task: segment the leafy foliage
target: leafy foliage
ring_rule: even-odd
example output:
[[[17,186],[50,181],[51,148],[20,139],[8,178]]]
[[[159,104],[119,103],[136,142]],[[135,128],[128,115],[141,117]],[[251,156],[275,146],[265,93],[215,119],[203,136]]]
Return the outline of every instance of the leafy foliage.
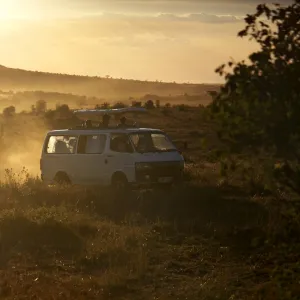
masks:
[[[6,117],[10,117],[14,115],[16,111],[15,107],[14,106],[10,106],[3,109],[3,115]]]
[[[151,100],[147,100],[149,101],[146,101],[144,105],[146,107],[144,108],[150,109],[154,109],[155,107],[154,102]]]
[[[114,109],[125,108],[128,106],[124,103],[122,102],[118,102],[116,103],[111,107]]]
[[[258,43],[260,50],[251,54],[249,58],[250,64],[243,61],[237,63],[230,61],[227,65],[233,71],[228,73],[225,69],[226,65],[223,65],[216,70],[221,76],[225,76],[226,83],[211,105],[213,115],[219,121],[222,129],[218,135],[232,145],[231,150],[239,150],[248,146],[261,147],[269,149],[275,148],[277,154],[284,155],[290,154],[298,156],[298,146],[300,139],[300,97],[300,1],[296,0],[291,6],[283,7],[277,4],[271,7],[266,5],[258,5],[255,14],[245,17],[246,28],[237,34],[241,37],[248,37]]]
[[[131,106],[134,107],[142,107],[142,102],[132,101],[132,102]]]
[[[36,111],[38,114],[43,113],[45,113],[47,109],[47,104],[45,100],[41,99],[37,101],[36,104]]]

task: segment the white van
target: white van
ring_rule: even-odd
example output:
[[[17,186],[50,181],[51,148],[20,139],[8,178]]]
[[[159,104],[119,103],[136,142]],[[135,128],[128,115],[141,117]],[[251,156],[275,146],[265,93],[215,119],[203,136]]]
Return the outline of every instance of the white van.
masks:
[[[41,176],[43,181],[48,184],[59,183],[69,183],[83,185],[100,185],[107,186],[111,185],[118,189],[130,186],[136,187],[146,185],[161,184],[165,184],[169,185],[181,180],[184,167],[184,158],[164,132],[158,129],[140,128],[131,127],[127,128],[87,128],[81,127],[79,128],[60,130],[54,130],[47,133],[44,143],[40,162]]]

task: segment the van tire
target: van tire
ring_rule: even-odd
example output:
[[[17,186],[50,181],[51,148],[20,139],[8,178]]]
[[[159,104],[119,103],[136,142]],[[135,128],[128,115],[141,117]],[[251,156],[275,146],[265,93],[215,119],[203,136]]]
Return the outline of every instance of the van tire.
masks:
[[[124,173],[118,172],[119,173],[115,173],[112,177],[111,183],[111,187],[114,192],[116,196],[122,196],[126,194],[129,190],[129,184],[126,176]]]
[[[62,185],[67,185],[71,184],[71,181],[68,175],[64,172],[59,172],[55,175],[54,180],[55,184]]]

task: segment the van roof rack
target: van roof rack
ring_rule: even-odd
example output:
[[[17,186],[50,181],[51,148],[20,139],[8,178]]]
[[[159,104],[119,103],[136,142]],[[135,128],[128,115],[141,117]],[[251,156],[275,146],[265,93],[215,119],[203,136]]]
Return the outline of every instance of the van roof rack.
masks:
[[[119,116],[128,114],[140,114],[147,113],[147,109],[143,108],[135,107],[127,107],[129,108],[109,109],[92,109],[75,110],[74,113],[79,119],[84,120],[99,121],[103,115],[110,115]]]
[[[139,126],[132,124],[134,125],[128,125],[124,127],[111,126],[105,127],[101,128],[103,127],[96,126],[86,127],[82,125],[78,125],[73,127],[68,128],[68,130],[106,130],[104,129],[108,130],[129,129],[138,128]]]

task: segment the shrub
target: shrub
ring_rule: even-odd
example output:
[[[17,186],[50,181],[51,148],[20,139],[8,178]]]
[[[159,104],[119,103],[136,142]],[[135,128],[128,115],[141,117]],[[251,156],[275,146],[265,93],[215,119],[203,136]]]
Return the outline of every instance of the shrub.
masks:
[[[109,109],[110,108],[110,104],[107,102],[105,102],[101,104],[100,107],[102,109]]]
[[[114,109],[123,108],[127,107],[127,105],[121,102],[119,102],[115,103],[112,107]]]
[[[36,104],[35,108],[36,112],[36,113],[40,114],[41,113],[45,113],[47,109],[47,104],[45,100],[43,100],[41,99],[37,101]]]
[[[15,107],[13,106],[9,106],[3,109],[3,115],[6,117],[10,117],[14,115],[16,111]]]
[[[226,64],[232,71],[225,71],[225,64],[216,69],[216,72],[225,77],[226,81],[219,94],[215,97],[210,107],[212,118],[219,124],[218,136],[227,145],[229,153],[239,152],[247,150],[251,153],[263,150],[267,152],[270,159],[274,156],[273,167],[275,163],[275,157],[285,161],[285,168],[274,170],[269,174],[300,195],[300,107],[299,103],[300,87],[299,83],[300,73],[300,29],[298,25],[300,21],[300,0],[295,0],[293,4],[285,7],[276,4],[272,7],[265,5],[258,5],[255,13],[245,18],[246,27],[237,34],[241,37],[247,37],[257,42],[260,49],[249,56],[250,64],[243,61],[236,63],[231,61]]]
[[[300,73],[300,29],[298,25],[300,18],[300,2],[296,1],[291,5],[284,8],[277,4],[273,9],[266,5],[258,5],[256,13],[245,18],[246,28],[238,33],[240,37],[248,37],[258,43],[260,50],[249,55],[250,65],[242,61],[237,63],[230,61],[227,65],[232,69],[232,73],[225,71],[225,64],[216,70],[220,75],[225,76],[226,83],[211,105],[212,111],[220,122],[222,129],[223,137],[235,145],[244,146],[250,145],[255,146],[271,147],[275,146],[278,152],[285,153],[299,149],[298,145],[300,141],[300,108],[299,103],[300,87],[299,83]],[[262,17],[268,21],[261,21]]]
[[[187,111],[187,108],[188,106],[184,104],[179,104],[181,105],[177,105],[176,107],[178,110],[179,111],[184,112],[182,111]]]
[[[132,101],[132,105],[130,106],[135,107],[142,107],[142,102]]]
[[[150,109],[154,109],[155,108],[154,103],[152,100],[149,100],[144,104],[145,108]]]

